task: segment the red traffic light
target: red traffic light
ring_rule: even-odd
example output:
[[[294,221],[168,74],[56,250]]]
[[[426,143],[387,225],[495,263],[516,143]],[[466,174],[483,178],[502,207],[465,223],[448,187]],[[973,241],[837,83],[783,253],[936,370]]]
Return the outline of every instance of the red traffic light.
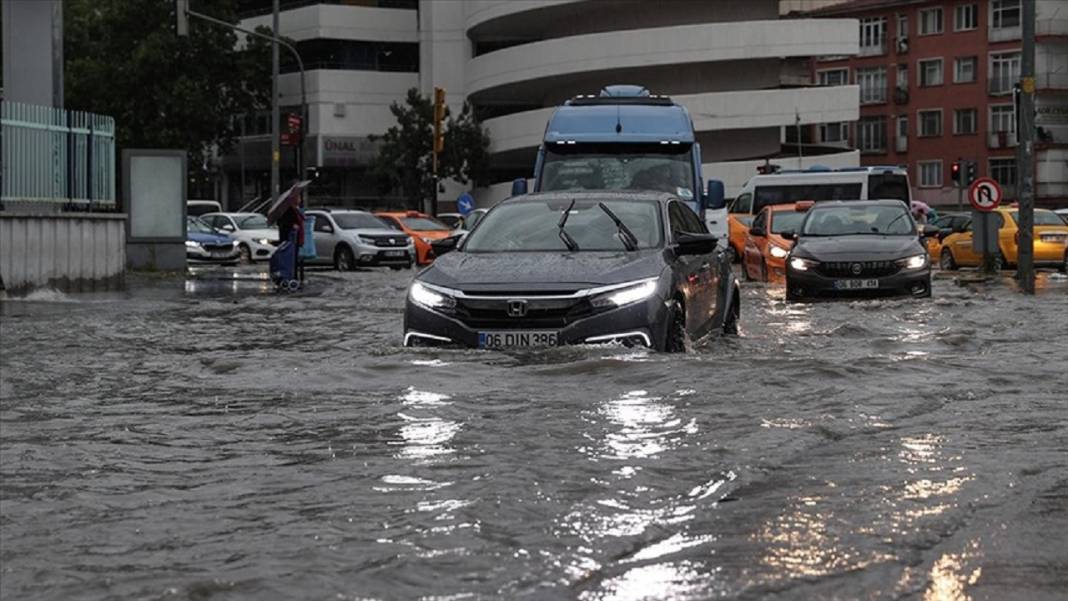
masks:
[[[958,174],[960,171],[960,163],[958,162],[953,162],[951,167],[952,171],[954,174]]]

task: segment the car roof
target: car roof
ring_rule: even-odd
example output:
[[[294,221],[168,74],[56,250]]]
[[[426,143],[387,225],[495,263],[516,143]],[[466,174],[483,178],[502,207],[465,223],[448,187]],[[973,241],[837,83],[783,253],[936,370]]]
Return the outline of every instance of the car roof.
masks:
[[[905,201],[897,199],[874,199],[870,200],[829,200],[819,201],[814,204],[812,209],[827,207],[832,205],[837,206],[862,207],[867,206],[899,206],[907,208]]]
[[[381,216],[406,217],[431,217],[424,213],[416,211],[414,215],[408,213],[413,213],[410,211],[375,211],[374,214]]]
[[[556,200],[570,201],[571,200],[591,202],[613,200],[650,201],[655,201],[661,203],[666,203],[673,200],[680,200],[676,196],[666,192],[646,191],[633,191],[621,190],[619,191],[560,191],[532,193],[513,197],[504,200],[499,204],[517,204],[525,202]]]

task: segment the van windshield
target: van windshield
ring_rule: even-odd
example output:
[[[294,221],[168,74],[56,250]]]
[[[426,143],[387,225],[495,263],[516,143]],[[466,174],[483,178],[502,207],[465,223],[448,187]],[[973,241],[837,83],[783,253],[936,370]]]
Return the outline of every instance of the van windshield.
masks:
[[[868,199],[895,199],[910,202],[911,198],[907,175],[899,174],[883,174],[874,174],[869,176],[868,187]]]
[[[752,210],[753,214],[758,214],[765,206],[793,203],[804,200],[820,201],[829,200],[861,200],[862,183],[813,183],[811,184],[774,185],[756,187]]]
[[[694,176],[690,144],[596,144],[554,145],[547,147],[539,181],[539,191],[608,190],[648,190],[672,193],[684,201],[694,201]]]

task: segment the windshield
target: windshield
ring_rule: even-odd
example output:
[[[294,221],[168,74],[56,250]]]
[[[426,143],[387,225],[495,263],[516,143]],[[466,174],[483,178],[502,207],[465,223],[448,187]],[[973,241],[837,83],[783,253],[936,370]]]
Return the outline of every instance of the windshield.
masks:
[[[862,184],[858,183],[814,183],[810,184],[759,186],[755,190],[752,212],[756,214],[765,207],[770,205],[787,204],[805,200],[819,201],[824,200],[861,200]]]
[[[266,217],[256,214],[257,215],[241,216],[237,216],[235,219],[238,229],[268,229],[269,227]]]
[[[1057,215],[1051,211],[1045,210],[1033,210],[1034,219],[1033,221],[1035,226],[1050,225],[1055,225],[1060,226],[1065,225],[1065,222]],[[1014,221],[1019,222],[1019,212],[1014,210],[1011,214]]]
[[[690,145],[628,144],[586,144],[546,150],[538,191],[601,190],[652,190],[672,193],[685,201],[694,201],[694,179]]]
[[[192,233],[215,234],[219,233],[207,224],[207,223],[200,219],[195,217],[189,217],[187,220],[187,232]]]
[[[405,227],[414,231],[451,231],[452,228],[436,219],[428,217],[402,217],[401,220]]]
[[[780,234],[785,231],[797,231],[806,214],[805,212],[791,211],[777,211],[773,213],[771,228],[771,233]]]
[[[868,184],[868,199],[895,199],[907,202],[911,202],[908,180],[907,176],[902,174],[874,174],[869,177]]]
[[[893,235],[915,235],[916,228],[911,216],[904,206],[869,205],[865,206],[851,206],[815,207],[809,211],[809,217],[804,222],[803,235],[828,236],[870,234]]]
[[[382,220],[368,213],[333,213],[332,215],[339,228],[346,230],[355,229],[389,229],[389,226]]]
[[[480,227],[469,235],[463,250],[467,252],[550,251],[568,251],[567,246],[560,237],[558,223],[571,201],[562,198],[549,201],[526,201],[501,205],[486,215]],[[626,247],[618,235],[619,230],[607,213],[599,208],[596,201],[576,201],[565,224],[566,232],[573,238],[580,251],[625,251]],[[637,240],[637,249],[658,248],[663,240],[659,204],[654,201],[626,200],[607,200],[603,203],[632,231]]]

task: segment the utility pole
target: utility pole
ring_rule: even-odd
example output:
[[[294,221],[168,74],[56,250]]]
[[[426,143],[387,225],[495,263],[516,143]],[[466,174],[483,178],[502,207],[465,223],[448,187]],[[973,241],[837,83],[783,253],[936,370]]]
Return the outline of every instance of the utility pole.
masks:
[[[278,81],[279,83],[279,43],[273,39],[272,44],[272,145],[271,166],[271,197],[276,200],[280,193],[279,165],[280,161],[280,140],[279,136],[280,122]],[[279,31],[280,0],[273,0],[272,34],[277,38]]]
[[[1034,173],[1035,52],[1036,1],[1025,0],[1022,4],[1022,43],[1020,94],[1017,134],[1018,138],[1017,159],[1017,181],[1019,201],[1019,217],[1018,266],[1017,277],[1022,290],[1029,295],[1035,292],[1034,271],[1033,238],[1035,191]]]

